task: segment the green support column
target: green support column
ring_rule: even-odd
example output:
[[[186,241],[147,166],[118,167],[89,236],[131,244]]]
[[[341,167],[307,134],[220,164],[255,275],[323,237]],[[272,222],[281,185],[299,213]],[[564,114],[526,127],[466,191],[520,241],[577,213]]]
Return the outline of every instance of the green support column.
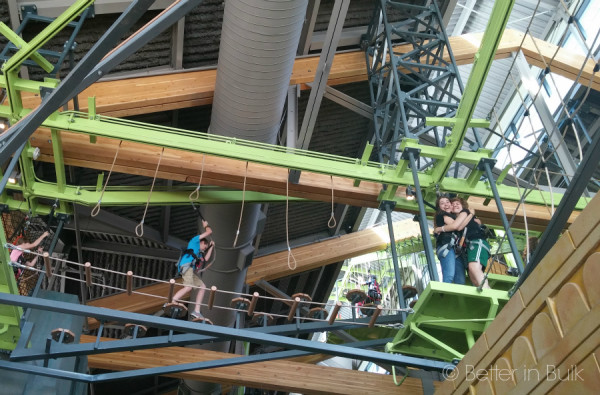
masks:
[[[438,183],[443,180],[462,145],[466,131],[469,125],[488,73],[495,56],[498,46],[507,23],[514,4],[514,0],[496,0],[487,26],[482,39],[480,49],[475,55],[474,63],[455,117],[456,121],[451,134],[447,141],[446,147],[450,149],[452,153],[446,157],[439,160],[434,166],[433,174],[434,182]]]

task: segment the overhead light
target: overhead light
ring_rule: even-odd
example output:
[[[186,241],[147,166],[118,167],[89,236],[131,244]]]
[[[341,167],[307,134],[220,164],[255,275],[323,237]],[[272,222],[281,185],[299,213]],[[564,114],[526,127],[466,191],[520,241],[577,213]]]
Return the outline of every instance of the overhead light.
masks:
[[[408,185],[406,189],[406,199],[409,200],[414,200],[415,198],[415,192],[412,186]]]
[[[21,183],[20,182],[21,178],[21,174],[15,169],[14,169],[8,179],[8,183],[13,184]]]

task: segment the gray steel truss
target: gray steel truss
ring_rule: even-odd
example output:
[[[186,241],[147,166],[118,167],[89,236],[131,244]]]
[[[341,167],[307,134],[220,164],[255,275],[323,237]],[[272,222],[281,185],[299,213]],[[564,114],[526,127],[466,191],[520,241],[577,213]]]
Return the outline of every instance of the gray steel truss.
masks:
[[[446,145],[446,137],[451,133],[451,128],[446,126],[426,126],[425,121],[426,117],[453,117],[457,110],[460,99],[452,93],[455,86],[463,88],[454,58],[450,49],[439,10],[433,1],[431,5],[421,6],[386,0],[380,0],[376,8],[367,32],[363,38],[362,46],[366,51],[366,56],[372,105],[374,109],[375,148],[382,163],[397,163],[399,159],[398,146],[402,138],[433,137],[437,146],[442,147]],[[393,24],[387,20],[390,12],[404,12],[406,17],[403,21]],[[409,44],[409,49],[400,53],[394,51],[393,46]],[[450,62],[444,59],[445,54],[449,54]]]

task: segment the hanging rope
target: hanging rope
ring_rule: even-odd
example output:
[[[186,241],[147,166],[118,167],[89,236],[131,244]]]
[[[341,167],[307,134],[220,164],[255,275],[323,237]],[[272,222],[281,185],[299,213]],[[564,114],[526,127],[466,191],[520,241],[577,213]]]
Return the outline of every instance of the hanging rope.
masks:
[[[110,169],[105,183],[102,189],[100,198],[99,199],[97,203],[91,212],[91,216],[94,217],[98,215],[99,214],[101,202],[105,191],[109,181],[111,175],[121,146],[123,141],[124,140],[120,140],[115,153],[112,164]]]
[[[328,222],[328,227],[331,229],[336,227],[337,223],[334,214],[334,192],[333,177],[334,176],[330,175],[331,183],[331,214],[330,218]]]
[[[396,375],[395,366],[392,366],[393,370],[393,379],[396,386],[401,386],[407,377],[408,375],[408,368],[407,368],[404,376],[399,383],[397,380]]]
[[[243,186],[242,197],[242,201],[240,215],[237,229],[235,238],[233,243],[233,247],[235,248],[237,244],[238,238],[240,232],[241,224],[243,216],[245,198],[245,194],[247,177],[249,162],[246,162],[245,172]]]
[[[288,168],[288,175],[286,178],[286,208],[285,212],[286,232],[286,240],[288,252],[287,262],[289,270],[295,270],[297,266],[296,260],[291,250],[289,242],[289,211],[288,213],[289,207],[289,179],[290,171]],[[291,263],[293,260],[293,268]]]
[[[150,200],[152,194],[156,179],[159,168],[164,152],[164,146],[161,151],[155,172],[150,191],[149,192],[147,201],[142,219],[140,223],[136,226],[135,231],[135,232],[138,237],[142,237],[143,235],[143,226],[145,218],[148,208]]]
[[[203,177],[204,166],[205,160],[205,155],[203,154],[200,177],[198,184],[195,190],[190,193],[189,198],[192,201],[197,200],[199,197],[199,190],[201,186]],[[196,195],[195,196],[195,197],[192,196]]]

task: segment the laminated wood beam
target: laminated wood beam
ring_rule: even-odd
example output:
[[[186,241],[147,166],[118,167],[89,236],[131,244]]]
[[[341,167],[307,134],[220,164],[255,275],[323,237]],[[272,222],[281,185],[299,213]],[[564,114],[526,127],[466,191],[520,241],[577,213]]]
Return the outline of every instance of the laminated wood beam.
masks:
[[[159,75],[98,82],[82,92],[80,97],[96,97],[98,114],[121,117],[208,105],[212,103],[216,78],[216,69],[171,73]],[[328,85],[333,86],[353,82],[367,80],[364,52],[359,51],[336,54],[329,76]],[[457,65],[472,64],[482,36],[482,33],[450,37],[449,40]],[[529,37],[523,43],[522,49],[528,62],[542,68],[552,60],[557,47],[551,43]],[[562,48],[549,66],[552,71],[572,80],[576,77],[585,58]],[[300,84],[302,89],[308,89],[308,83],[313,83],[319,60],[317,56],[296,59],[289,85]],[[524,35],[508,28],[504,33],[494,59],[508,58],[514,52],[518,51]],[[585,85],[593,77],[592,89],[600,90],[600,76],[593,73],[594,61],[590,59],[586,63],[580,82]],[[39,96],[26,95],[23,102],[25,108],[34,108],[39,102]],[[396,46],[395,51],[400,53],[411,49],[408,45]],[[86,100],[80,100],[81,110],[86,110]],[[444,59],[449,60],[448,55],[444,53]]]
[[[421,379],[408,377],[401,386],[396,386],[391,375],[387,375],[301,363],[284,360],[278,360],[218,368],[176,373],[169,375],[171,377],[230,385],[238,385],[269,390],[310,394],[363,394],[368,389],[380,394],[410,394],[423,392]],[[165,348],[92,355],[88,356],[88,364],[89,368],[120,371],[149,368],[229,358],[236,355],[199,349],[180,347]],[[80,342],[85,343],[95,342],[97,337],[82,335]],[[434,386],[438,386],[440,382],[434,382]]]
[[[88,136],[63,131],[62,140],[65,165],[77,166],[109,171],[119,141],[98,137],[95,143],[90,143]],[[202,154],[166,149],[158,173],[158,178],[197,183],[201,172]],[[114,169],[117,172],[153,177],[156,166],[156,153],[159,148],[137,143],[123,142]],[[204,163],[203,184],[242,190],[246,163],[230,159],[207,156]],[[380,184],[369,182],[361,182],[359,187],[355,187],[353,180],[337,177],[333,177],[335,202],[353,206],[377,208],[380,203],[378,199],[381,188]],[[285,197],[286,191],[287,169],[249,162],[246,189],[252,191],[277,194]],[[304,172],[298,184],[289,184],[289,196],[316,201],[331,202],[331,178],[327,175]],[[497,208],[492,200],[488,205],[484,198],[470,197],[469,203],[483,223],[501,226]],[[549,208],[528,204],[525,208],[529,229],[543,232],[551,216]],[[41,129],[32,136],[31,145],[41,148],[40,160],[54,163],[52,147],[50,141],[50,131]],[[524,228],[523,211],[521,207],[513,223],[514,228]],[[504,206],[509,218],[513,213],[517,203],[505,202]],[[405,188],[401,187],[396,193],[397,197],[405,196]],[[574,212],[569,219],[570,224],[576,217],[578,212]],[[417,213],[416,206],[414,211],[403,209],[402,211]]]
[[[290,270],[288,266],[288,250],[253,259],[252,265],[247,269],[246,283],[253,284],[259,280],[271,281],[280,278],[350,258],[385,249],[390,243],[389,234],[387,224],[361,231],[344,235],[336,238],[299,247],[292,249],[292,253],[296,261],[296,270]],[[411,219],[394,223],[394,235],[397,241],[413,238],[421,235],[419,224]]]

